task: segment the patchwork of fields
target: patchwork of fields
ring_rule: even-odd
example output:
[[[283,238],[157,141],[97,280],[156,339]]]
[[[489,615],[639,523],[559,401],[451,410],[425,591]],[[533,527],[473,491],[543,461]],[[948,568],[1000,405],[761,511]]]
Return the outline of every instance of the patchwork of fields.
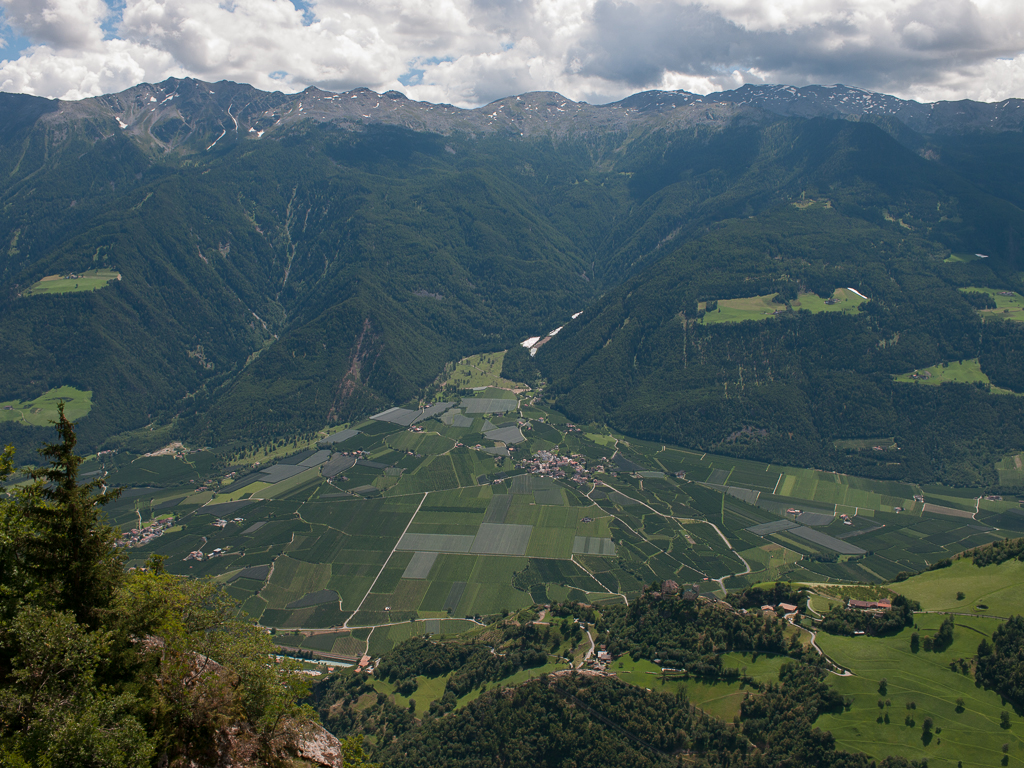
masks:
[[[1024,531],[1024,515],[1016,500],[986,501],[970,490],[920,487],[739,460],[572,428],[555,411],[522,402],[512,392],[488,387],[458,403],[391,409],[329,436],[316,447],[257,467],[234,466],[228,478],[211,451],[139,458],[122,454],[104,459],[112,482],[129,488],[108,510],[112,522],[126,531],[159,525],[162,536],[139,534],[128,552],[133,564],[142,564],[151,553],[165,555],[170,572],[218,578],[251,616],[283,633],[300,631],[297,648],[311,641],[322,652],[351,655],[387,646],[405,632],[443,631],[433,622],[468,621],[538,603],[569,599],[594,603],[632,601],[646,584],[670,578],[681,584],[707,580],[717,590],[782,579],[813,582],[878,582],[924,568],[961,550]],[[1022,471],[1015,456],[998,465],[1008,479]],[[101,469],[92,459],[82,471]]]

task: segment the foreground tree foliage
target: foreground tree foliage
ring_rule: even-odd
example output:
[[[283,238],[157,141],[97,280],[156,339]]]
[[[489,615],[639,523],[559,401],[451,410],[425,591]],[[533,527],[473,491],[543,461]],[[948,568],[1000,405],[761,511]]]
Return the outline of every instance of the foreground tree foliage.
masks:
[[[102,523],[102,506],[119,494],[103,488],[100,481],[79,484],[74,429],[61,408],[57,428],[58,440],[41,451],[49,464],[31,474],[35,482],[0,503],[0,739],[0,764],[18,766],[110,766],[185,765],[194,760],[213,762],[226,751],[243,752],[271,765],[288,746],[309,711],[296,704],[307,688],[303,678],[272,662],[270,638],[263,631],[238,617],[237,605],[212,582],[184,579],[165,573],[160,558],[152,558],[147,568],[126,572],[124,555],[116,547],[117,531]],[[0,478],[10,474],[12,452],[3,453]],[[229,727],[238,737],[225,739]]]

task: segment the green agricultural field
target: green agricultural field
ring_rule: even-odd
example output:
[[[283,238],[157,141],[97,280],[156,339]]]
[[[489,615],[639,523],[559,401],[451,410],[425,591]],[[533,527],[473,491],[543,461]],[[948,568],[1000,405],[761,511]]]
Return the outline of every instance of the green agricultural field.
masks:
[[[107,269],[96,269],[67,275],[51,275],[43,278],[23,292],[23,296],[47,295],[71,293],[77,293],[93,291],[104,287],[113,281],[121,279],[121,275],[116,271]]]
[[[171,572],[216,577],[249,567],[275,564],[274,576],[262,590],[242,579],[230,583],[232,591],[266,627],[332,626],[369,627],[414,619],[493,614],[541,601],[637,595],[646,583],[671,578],[679,582],[724,578],[729,588],[775,580],[882,583],[902,572],[922,571],[939,560],[1006,535],[1021,518],[1013,501],[982,503],[977,522],[951,515],[922,514],[912,495],[924,492],[931,503],[973,513],[980,490],[914,486],[700,453],[658,443],[594,433],[601,446],[542,406],[533,405],[524,432],[543,436],[543,445],[609,467],[612,452],[642,470],[664,470],[664,477],[598,474],[585,486],[523,474],[477,485],[480,476],[515,470],[514,463],[464,448],[413,458],[383,445],[423,450],[423,440],[451,441],[434,433],[415,433],[374,422],[355,425],[368,431],[374,455],[403,469],[383,495],[366,500],[345,491],[384,479],[384,471],[357,465],[328,485],[314,468],[272,486],[251,483],[212,498],[214,492],[192,493],[198,482],[226,488],[210,469],[217,455],[205,450],[181,458],[119,455],[107,460],[114,479],[138,487],[107,510],[114,523],[127,529],[173,510],[176,528],[142,548],[129,550],[132,564],[142,563],[151,551],[167,554]],[[438,543],[421,535],[462,536],[466,554],[439,553],[423,578],[402,578],[419,541],[425,552]],[[519,557],[487,555],[489,537],[523,532],[497,530],[500,525],[532,526]],[[784,520],[789,507],[812,513],[803,523],[827,538],[802,537],[791,530],[760,535],[747,529]],[[992,595],[968,588],[969,615],[979,615],[978,602],[997,615],[1009,615],[1011,588]],[[346,613],[334,606],[287,606],[325,588],[336,592]],[[827,536],[848,536],[865,555],[831,558]],[[289,566],[308,574],[308,586],[283,582]],[[184,557],[201,546],[207,554],[219,548],[224,556],[185,562]],[[1014,455],[998,464],[1004,476],[1018,471]],[[951,610],[957,588],[937,608]],[[962,567],[928,573],[925,582]],[[404,532],[411,536],[401,551],[394,549]],[[836,509],[852,517],[850,526],[835,516]],[[390,632],[377,632],[377,641],[391,643]],[[922,589],[923,582],[910,580],[905,588]],[[218,517],[229,521],[225,528],[213,525]],[[484,541],[475,541],[485,522]]]
[[[777,294],[770,294],[745,298],[719,300],[717,309],[704,315],[701,322],[708,325],[749,320],[763,320],[787,311],[786,304],[773,301]],[[802,293],[790,305],[793,310],[805,310],[813,313],[828,312],[837,312],[851,314],[859,313],[859,306],[866,300],[849,290],[840,288],[836,290],[831,299],[832,304],[813,293]],[[706,302],[702,302],[697,307],[702,310],[706,309]]]
[[[999,476],[1000,484],[1008,486],[1024,486],[1024,453],[1019,453],[1004,458],[995,464]]]
[[[820,716],[814,725],[833,734],[840,749],[865,752],[876,759],[891,754],[915,760],[928,759],[928,765],[955,768],[960,761],[967,765],[998,765],[1002,758],[1001,746],[1007,742],[1011,758],[1024,754],[1024,720],[995,693],[976,686],[973,676],[949,669],[950,660],[973,657],[982,638],[989,638],[1001,622],[995,619],[955,616],[954,644],[942,652],[910,651],[911,627],[887,638],[829,636],[819,632],[816,642],[830,658],[853,673],[850,677],[830,676],[829,680],[838,692],[853,699],[851,707],[839,714],[831,713]],[[917,614],[915,618],[921,635],[934,634],[945,616],[938,614]],[[936,727],[930,738],[922,735],[922,723],[926,717],[932,718]],[[1010,728],[1000,729],[1000,714],[1009,712]],[[888,683],[885,694],[879,693],[879,681],[884,677]],[[957,712],[957,698],[965,701],[964,711]]]
[[[938,385],[946,382],[967,383],[979,382],[988,385],[989,381],[988,376],[982,372],[978,358],[962,361],[954,361],[898,375],[893,378],[897,381],[904,383],[914,383],[932,385]]]
[[[1019,321],[1024,321],[1024,298],[1021,294],[1003,289],[997,289],[978,287],[969,287],[959,289],[965,291],[988,293],[995,301],[996,309],[990,309],[976,310],[983,319],[1003,320],[1007,319]]]
[[[72,422],[87,416],[92,407],[92,391],[82,391],[70,386],[63,386],[48,391],[31,401],[23,401],[13,400],[0,402],[0,422],[10,421],[29,426],[48,427],[51,421],[57,420],[59,402],[65,401],[65,415]]]
[[[221,493],[216,494],[208,506],[212,506],[217,504],[251,498],[270,498],[262,493],[265,490],[272,487],[272,484],[263,482],[256,481],[232,492],[227,494]]]

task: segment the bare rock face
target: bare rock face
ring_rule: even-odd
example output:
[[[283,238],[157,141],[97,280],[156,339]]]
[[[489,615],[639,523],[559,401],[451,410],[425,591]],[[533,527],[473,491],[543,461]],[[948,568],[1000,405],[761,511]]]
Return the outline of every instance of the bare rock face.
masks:
[[[234,724],[223,729],[215,735],[215,747],[202,756],[191,755],[169,760],[165,757],[157,763],[163,768],[265,768],[276,765],[291,768],[302,766],[329,768],[343,768],[342,746],[338,739],[317,723],[284,724],[279,735],[275,737],[270,756],[261,748],[255,733],[248,727]]]
[[[299,757],[316,765],[331,768],[339,768],[343,767],[342,749],[339,740],[320,725],[315,723],[307,725],[299,735],[297,740],[296,749]]]

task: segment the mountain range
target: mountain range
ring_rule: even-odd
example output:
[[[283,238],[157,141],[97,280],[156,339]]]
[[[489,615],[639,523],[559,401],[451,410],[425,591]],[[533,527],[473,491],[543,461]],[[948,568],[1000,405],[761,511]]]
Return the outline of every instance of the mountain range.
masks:
[[[566,325],[533,359],[559,409],[583,421],[608,422],[632,434],[725,452],[893,476],[978,482],[992,460],[1024,434],[1021,398],[989,391],[1022,392],[1021,325],[984,320],[960,288],[1020,291],[1024,196],[1017,177],[1022,151],[1023,101],[919,103],[841,86],[748,86],[724,93],[646,92],[599,107],[548,93],[524,93],[472,110],[413,101],[394,91],[268,93],[237,83],[173,79],[75,103],[0,93],[0,286],[0,401],[28,401],[62,384],[93,392],[92,411],[80,421],[80,437],[89,447],[109,446],[117,434],[173,436],[208,445],[266,439],[343,421],[423,396],[446,362],[474,352],[498,350]],[[893,375],[960,360],[977,360],[985,386],[915,387],[892,383]],[[711,324],[702,320],[709,303],[774,294],[786,313],[768,322]],[[98,290],[54,295],[28,290],[45,276],[75,274],[95,268],[117,271],[121,278]],[[801,313],[799,296],[851,287],[870,299],[858,313]],[[835,447],[842,440],[896,436],[906,454],[898,463]],[[0,442],[39,443],[37,428],[0,421]]]

